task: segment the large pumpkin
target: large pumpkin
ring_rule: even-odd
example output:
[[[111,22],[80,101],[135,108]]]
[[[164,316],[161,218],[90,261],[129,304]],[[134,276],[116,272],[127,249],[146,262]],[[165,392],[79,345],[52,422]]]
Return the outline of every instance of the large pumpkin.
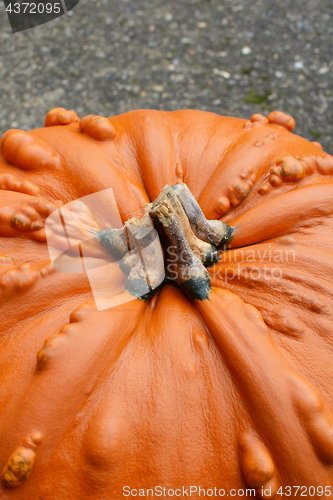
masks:
[[[1,499],[40,500],[116,500],[126,497],[157,495],[201,498],[204,490],[215,498],[245,496],[245,489],[254,489],[258,498],[330,497],[333,490],[333,357],[332,325],[333,307],[333,159],[316,144],[292,134],[294,119],[280,112],[253,116],[250,121],[191,110],[168,112],[140,110],[109,118],[89,116],[79,120],[76,113],[58,108],[47,114],[45,128],[30,131],[10,130],[2,136],[0,163],[0,216],[1,396],[0,437]],[[209,268],[204,292],[189,294],[181,281],[165,282],[149,295],[97,311],[86,273],[58,272],[51,266],[43,223],[60,205],[112,187],[123,224],[130,219],[148,217],[144,205],[163,198],[165,191],[174,196],[177,183],[196,198],[207,220],[220,219],[234,230],[230,243],[219,250],[219,261]],[[115,265],[115,278],[108,290],[117,295],[129,278]],[[106,253],[104,247],[95,242],[96,258]]]

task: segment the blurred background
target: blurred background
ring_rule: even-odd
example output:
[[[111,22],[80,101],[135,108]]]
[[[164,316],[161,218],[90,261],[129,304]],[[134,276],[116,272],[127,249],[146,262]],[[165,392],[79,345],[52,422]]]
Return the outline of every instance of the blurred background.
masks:
[[[171,110],[189,108],[246,118],[257,112],[267,115],[271,110],[278,109],[292,115],[296,121],[295,132],[312,141],[319,141],[327,152],[333,154],[333,0],[181,0],[166,2],[159,0],[82,0],[69,14],[44,25],[16,34],[12,33],[2,0],[0,0],[0,135],[9,128],[29,129],[42,126],[46,112],[57,106],[75,110],[80,117],[90,113],[109,116],[140,108]]]

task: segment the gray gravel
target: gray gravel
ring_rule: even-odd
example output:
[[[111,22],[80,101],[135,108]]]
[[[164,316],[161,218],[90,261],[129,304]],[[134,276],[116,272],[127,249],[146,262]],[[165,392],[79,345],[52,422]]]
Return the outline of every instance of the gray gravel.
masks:
[[[96,0],[81,0],[78,6],[67,15],[28,31],[12,34],[2,1],[0,2],[0,134],[12,127],[26,129],[42,126],[46,112],[54,107],[62,106],[68,109],[75,109],[80,116],[87,114],[113,115],[140,108],[151,108],[169,110],[191,108],[247,118],[257,111],[267,115],[271,110],[278,109],[291,114],[296,120],[295,132],[309,139],[321,142],[325,150],[333,154],[333,37],[333,0],[193,0],[165,2],[161,0]]]

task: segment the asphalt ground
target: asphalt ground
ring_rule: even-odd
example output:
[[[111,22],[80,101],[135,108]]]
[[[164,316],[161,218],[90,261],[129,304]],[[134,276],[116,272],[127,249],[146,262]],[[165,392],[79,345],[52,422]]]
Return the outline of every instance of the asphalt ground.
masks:
[[[2,0],[0,2],[0,135],[9,128],[29,129],[42,126],[47,111],[58,106],[76,110],[80,117],[90,113],[109,116],[134,109],[147,108],[170,110],[188,108],[212,111],[218,114],[248,118],[255,112],[266,114],[275,109],[290,113],[296,120],[295,133],[321,143],[326,151],[333,155],[333,0],[186,0],[167,2],[160,0],[83,0],[67,15],[33,29],[13,34],[10,27]]]

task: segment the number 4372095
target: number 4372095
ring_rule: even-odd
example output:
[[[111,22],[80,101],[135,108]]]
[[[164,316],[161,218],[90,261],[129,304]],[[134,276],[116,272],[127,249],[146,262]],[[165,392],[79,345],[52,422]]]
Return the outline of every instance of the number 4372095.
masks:
[[[298,494],[298,497],[317,497],[315,498],[322,497],[331,497],[331,486],[324,486],[326,487],[320,486],[287,486],[283,487],[281,486],[275,495],[279,495],[287,497],[293,497],[295,498]]]
[[[6,7],[6,11],[10,14],[61,14],[61,3],[41,3],[43,2],[37,3],[21,3],[15,2],[17,3],[11,3]]]

